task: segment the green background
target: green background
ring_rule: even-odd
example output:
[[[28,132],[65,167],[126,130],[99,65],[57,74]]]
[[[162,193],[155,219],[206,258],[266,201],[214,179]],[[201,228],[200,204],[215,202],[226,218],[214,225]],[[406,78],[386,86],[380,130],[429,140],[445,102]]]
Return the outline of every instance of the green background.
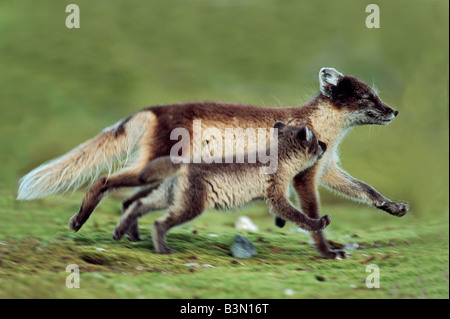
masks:
[[[391,224],[401,230],[415,229],[416,225],[440,225],[442,237],[435,238],[442,249],[438,254],[448,262],[445,271],[448,275],[449,140],[448,109],[448,1],[376,1],[380,8],[380,29],[368,29],[365,25],[367,1],[271,1],[267,0],[161,1],[51,1],[1,0],[0,5],[0,185],[0,239],[6,240],[4,255],[12,258],[11,243],[29,238],[15,249],[21,252],[34,240],[51,240],[60,236],[73,236],[65,224],[82,200],[82,193],[24,203],[14,202],[18,179],[39,164],[62,154],[133,112],[149,105],[198,100],[219,100],[269,106],[300,105],[318,92],[318,71],[325,66],[334,67],[343,73],[353,75],[376,87],[382,99],[401,113],[389,126],[367,126],[354,128],[339,147],[342,165],[351,175],[368,183],[393,200],[410,202],[411,210],[404,219],[397,219],[321,190],[323,211],[334,216],[335,234],[367,231],[364,225],[371,225],[373,238],[392,238],[377,228]],[[119,202],[109,199],[88,224],[96,222],[101,226],[90,230],[104,235],[107,243],[114,246],[109,234],[118,218]],[[25,279],[11,278],[15,265],[4,262],[3,271],[10,284],[23,280],[23,293],[0,292],[1,297],[21,296],[57,297],[65,294],[47,295]],[[70,3],[78,3],[81,13],[81,29],[67,29],[65,6]],[[235,215],[217,218],[229,226],[216,231],[231,231]],[[271,217],[264,215],[262,225],[271,225]],[[436,296],[448,296],[448,287]],[[307,292],[293,297],[316,296]],[[198,223],[208,223],[209,214]],[[101,215],[108,220],[103,229]],[[410,247],[404,252],[413,254],[415,249]],[[103,290],[90,296],[102,296]],[[88,236],[89,225],[83,233]]]

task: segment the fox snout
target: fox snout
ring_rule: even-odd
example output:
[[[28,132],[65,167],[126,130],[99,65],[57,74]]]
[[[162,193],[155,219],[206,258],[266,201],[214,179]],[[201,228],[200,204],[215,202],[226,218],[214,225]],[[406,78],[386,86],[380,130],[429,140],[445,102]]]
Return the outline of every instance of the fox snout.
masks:
[[[388,115],[393,115],[393,119],[394,118],[398,115],[399,112],[387,104],[383,102],[382,103],[382,110]]]
[[[356,120],[356,124],[372,124],[385,125],[390,123],[397,116],[399,112],[391,107],[385,103],[381,101],[378,103],[368,108],[363,111],[363,116]],[[358,116],[354,117],[358,118]]]
[[[383,113],[385,114],[383,120],[389,122],[393,120],[398,114],[399,112],[388,105],[386,104],[384,104],[383,111],[384,111]]]

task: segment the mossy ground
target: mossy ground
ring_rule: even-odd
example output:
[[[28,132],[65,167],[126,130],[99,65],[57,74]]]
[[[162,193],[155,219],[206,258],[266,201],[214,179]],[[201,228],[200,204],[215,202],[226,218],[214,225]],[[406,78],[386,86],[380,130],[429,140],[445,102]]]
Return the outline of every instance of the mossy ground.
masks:
[[[152,242],[129,243],[126,239],[116,242],[111,237],[111,232],[119,218],[119,201],[107,198],[78,233],[74,233],[67,227],[67,221],[78,206],[79,194],[67,197],[56,197],[23,204],[16,203],[11,196],[2,196],[0,217],[3,222],[0,226],[0,298],[448,298],[448,219],[426,223],[410,214],[402,218],[396,218],[374,209],[361,206],[324,206],[323,211],[331,213],[333,220],[327,231],[329,239],[345,244],[350,257],[344,260],[323,260],[310,244],[308,236],[289,224],[283,229],[275,228],[264,204],[256,204],[238,212],[222,212],[208,211],[192,222],[174,229],[168,236],[168,244],[179,253],[171,255],[154,254]],[[258,252],[254,258],[237,259],[230,256],[230,248],[236,233],[243,234],[253,242]],[[235,230],[233,223],[240,214],[248,215],[260,228],[260,232],[250,233]],[[66,288],[66,266],[74,263],[80,267],[80,289]],[[380,288],[367,289],[365,282],[369,273],[365,268],[370,264],[376,264],[380,271]],[[163,213],[159,212],[142,218],[140,226],[143,237],[149,238],[149,231],[153,220]]]

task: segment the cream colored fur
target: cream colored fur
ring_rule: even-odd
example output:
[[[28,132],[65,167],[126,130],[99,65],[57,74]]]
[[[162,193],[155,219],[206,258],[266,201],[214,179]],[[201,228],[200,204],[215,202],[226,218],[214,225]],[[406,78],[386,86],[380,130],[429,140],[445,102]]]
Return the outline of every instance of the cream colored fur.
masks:
[[[75,190],[84,184],[94,181],[104,172],[111,173],[144,160],[147,156],[142,156],[142,153],[147,153],[144,144],[139,145],[146,132],[152,131],[150,126],[154,126],[155,117],[152,112],[141,112],[135,114],[125,125],[125,133],[116,135],[115,131],[118,124],[106,129],[100,134],[92,139],[85,142],[66,154],[60,157],[42,165],[33,170],[21,179],[17,199],[22,200],[29,200],[46,196],[55,193],[63,193],[70,190]],[[136,152],[136,148],[140,149],[139,153]]]

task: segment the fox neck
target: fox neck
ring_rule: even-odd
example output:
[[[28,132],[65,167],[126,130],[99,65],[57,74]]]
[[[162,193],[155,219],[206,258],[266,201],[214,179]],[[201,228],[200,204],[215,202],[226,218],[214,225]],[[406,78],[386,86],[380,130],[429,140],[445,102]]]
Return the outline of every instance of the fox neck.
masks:
[[[336,146],[339,142],[345,135],[349,129],[346,112],[339,110],[332,105],[329,101],[325,100],[316,105],[316,111],[310,115],[310,119],[314,130],[318,136],[319,140],[323,141],[330,147]]]
[[[286,173],[286,176],[291,179],[292,178],[300,172],[307,169],[312,166],[315,162],[313,159],[309,157],[304,154],[301,155],[297,154],[292,154],[292,157],[287,159],[281,160],[280,161],[279,166],[283,168],[283,169]]]

